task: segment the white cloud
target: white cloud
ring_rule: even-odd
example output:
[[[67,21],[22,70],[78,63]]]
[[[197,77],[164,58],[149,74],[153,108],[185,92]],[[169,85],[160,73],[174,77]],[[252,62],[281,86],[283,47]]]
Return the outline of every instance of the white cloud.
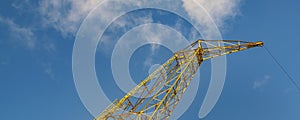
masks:
[[[105,0],[42,0],[39,5],[39,12],[43,19],[43,26],[48,26],[52,27],[61,32],[63,36],[67,36],[70,35],[74,36],[78,29],[80,24],[87,15],[93,9],[100,3]],[[118,5],[113,6],[109,6],[109,7],[104,5],[104,6],[101,10],[99,17],[103,20],[107,19],[105,18],[111,18],[108,16],[112,16],[114,11],[109,9],[113,9],[113,7],[118,7]],[[128,0],[125,4],[140,5],[142,1],[132,0]]]
[[[149,26],[144,27],[142,28],[142,32],[141,32],[143,37],[145,38],[148,43],[154,43],[152,44],[151,45],[151,53],[154,54],[155,52],[159,47],[159,45],[157,45],[162,43],[160,42],[164,39],[165,39],[166,36],[170,36],[170,32],[168,31],[155,30],[157,29],[153,27],[149,25]]]
[[[53,27],[58,30],[64,35],[75,35],[76,32],[80,24],[87,14],[99,3],[104,0],[42,0],[40,3],[39,11],[43,18],[44,26],[49,26]],[[196,1],[203,6],[212,17],[219,27],[222,27],[225,23],[225,21],[229,18],[235,17],[239,12],[239,5],[241,0],[182,0],[183,3],[183,7],[193,19],[195,19],[202,24],[208,24],[209,18],[201,10],[196,9],[201,9],[198,5],[193,2]],[[110,18],[106,16],[113,15],[114,10],[109,10],[110,7],[104,7],[101,11],[100,15],[101,19]],[[139,6],[143,3],[148,2],[147,0],[127,0],[125,4],[129,4],[133,6]],[[118,5],[112,7],[122,7],[123,6],[116,6]]]
[[[91,10],[96,7],[99,3],[104,0],[42,0],[39,5],[39,12],[43,19],[43,26],[52,27],[61,32],[62,35],[66,37],[70,35],[74,37],[81,23]],[[183,4],[176,7],[182,7],[183,7],[193,20],[194,19],[202,25],[210,25],[210,20],[203,11],[197,9],[201,9],[198,5],[193,2],[196,1],[205,8],[210,15],[219,27],[224,27],[225,21],[236,16],[239,12],[239,6],[241,0],[182,0]],[[121,6],[116,5],[112,6],[105,6],[105,5],[100,8],[100,12],[99,16],[101,20],[105,21],[105,19],[116,14],[114,10],[110,10],[116,7],[120,8],[125,5]],[[127,0],[125,4],[132,6],[139,6],[150,1],[145,0]],[[120,21],[118,24],[121,26],[130,26],[130,23],[127,21]],[[190,37],[198,37],[194,33],[190,33]],[[149,15],[148,20],[153,19]],[[205,32],[209,33],[209,31],[201,31]],[[142,20],[146,20],[144,17]],[[140,21],[137,18],[136,21]]]
[[[102,0],[44,0],[40,2],[39,11],[42,16],[44,26],[49,26],[53,27],[58,30],[65,36],[70,35],[74,35],[77,30],[79,26],[79,25],[83,19],[88,13],[91,10]]]
[[[120,28],[124,28],[124,30],[129,29],[127,28],[135,26],[145,23],[151,23],[153,22],[153,18],[151,13],[146,13],[148,14],[144,14],[143,16],[134,17],[130,16],[124,16],[126,17],[120,20],[116,21],[115,20],[115,24],[117,24]]]
[[[100,50],[103,50],[105,53],[110,51],[109,50],[113,47],[113,44],[112,39],[116,38],[114,36],[115,33],[116,35],[117,31],[119,32],[128,32],[129,28],[140,25],[140,24],[147,23],[151,23],[153,22],[152,15],[151,13],[148,13],[141,16],[134,18],[131,16],[125,16],[125,17],[114,22],[114,25],[116,26],[111,26],[109,30],[110,32],[114,31],[113,35],[111,34],[103,34],[101,41],[102,46],[97,48]],[[145,33],[150,32],[150,29],[143,29],[143,33],[144,31]],[[154,48],[155,45],[152,45],[154,46],[150,46],[153,48],[152,51],[154,51]],[[126,44],[125,46],[129,47],[130,44]],[[150,38],[146,40],[150,42],[151,42]],[[160,41],[156,39],[155,43]],[[153,29],[152,31],[154,31]]]
[[[23,45],[31,49],[33,49],[34,48],[36,43],[35,36],[35,35],[31,28],[27,27],[23,27],[17,24],[13,21],[11,19],[7,19],[0,16],[0,23],[2,23],[8,26],[9,31],[10,33],[10,37],[14,38],[13,40],[19,44]]]
[[[269,75],[265,75],[263,79],[258,80],[254,81],[253,85],[253,89],[256,90],[266,85],[269,81],[271,77]]]
[[[227,19],[235,17],[238,13],[239,15],[239,9],[240,1],[242,0],[181,0],[183,1],[183,5],[185,9],[191,17],[191,18],[196,20],[201,23],[199,24],[206,25],[208,24],[210,20],[206,15],[205,11],[197,10],[202,8],[199,8],[198,4],[195,4],[195,2],[198,2],[202,7],[206,9],[206,10],[210,15],[219,27],[222,27]]]

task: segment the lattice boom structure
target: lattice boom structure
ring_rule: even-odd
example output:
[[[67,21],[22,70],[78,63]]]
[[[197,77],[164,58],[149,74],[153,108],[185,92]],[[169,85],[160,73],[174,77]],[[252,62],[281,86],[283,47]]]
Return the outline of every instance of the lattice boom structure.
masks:
[[[112,120],[110,119],[119,120],[164,120],[169,118],[174,110],[198,69],[202,62],[209,59],[229,54],[240,51],[259,46],[263,46],[263,42],[247,42],[236,40],[197,40],[197,41],[188,46],[182,50],[175,53],[171,58],[139,84],[129,92],[121,99],[117,100],[101,113],[99,117],[95,118],[95,120]]]

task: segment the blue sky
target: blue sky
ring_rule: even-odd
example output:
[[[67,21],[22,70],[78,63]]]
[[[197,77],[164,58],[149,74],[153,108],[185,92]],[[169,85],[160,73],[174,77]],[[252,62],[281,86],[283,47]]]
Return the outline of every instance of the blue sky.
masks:
[[[2,0],[0,6],[0,114],[0,120],[21,119],[34,120],[38,119],[55,120],[90,120],[94,117],[86,110],[78,95],[74,84],[72,72],[72,53],[76,33],[83,19],[91,9],[92,4],[96,4],[95,0],[80,2],[74,5],[75,0],[55,0],[51,1],[41,0]],[[300,92],[288,79],[264,48],[257,48],[231,55],[227,57],[227,72],[226,81],[223,92],[219,101],[211,112],[204,120],[300,120]],[[223,2],[221,12],[207,4],[208,9],[220,29],[224,39],[239,39],[249,41],[264,41],[266,46],[296,81],[300,85],[300,76],[297,72],[300,65],[300,57],[298,53],[298,37],[300,24],[299,7],[300,1],[294,0],[283,1],[275,0],[243,0],[232,2]],[[110,55],[114,44],[122,34],[143,21],[134,22],[128,26],[130,20],[145,19],[153,23],[160,23],[176,28],[190,41],[201,36],[197,35],[190,35],[192,31],[191,26],[174,15],[156,10],[144,9],[129,13],[121,17],[111,25],[105,33],[110,39],[109,44],[99,44],[96,55],[96,65],[97,75],[105,79],[100,82],[110,100],[123,97],[124,93],[114,84],[110,66]],[[161,46],[156,46],[154,51],[152,45],[147,45],[138,49],[133,55],[129,64],[130,75],[137,82],[146,77],[151,64],[157,63],[161,64],[172,55],[171,51]],[[210,62],[204,62],[200,68],[201,81],[197,96],[192,105],[180,119],[198,119],[198,112],[210,78]],[[119,25],[125,20],[125,26]],[[182,26],[176,26],[178,22]]]

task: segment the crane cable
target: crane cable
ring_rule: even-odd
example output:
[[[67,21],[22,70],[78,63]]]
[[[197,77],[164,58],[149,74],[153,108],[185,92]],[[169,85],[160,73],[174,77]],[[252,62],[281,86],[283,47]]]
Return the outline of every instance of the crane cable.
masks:
[[[267,52],[273,59],[276,63],[286,75],[292,84],[300,91],[300,87],[297,83],[286,70],[283,66],[283,65],[280,64],[280,63],[271,52],[265,45],[264,47]]]

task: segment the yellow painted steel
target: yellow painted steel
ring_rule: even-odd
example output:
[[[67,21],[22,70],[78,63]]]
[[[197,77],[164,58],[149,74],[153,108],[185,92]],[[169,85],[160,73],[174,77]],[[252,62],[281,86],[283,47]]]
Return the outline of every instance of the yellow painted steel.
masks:
[[[216,57],[225,55],[233,53],[255,47],[259,47],[263,46],[263,42],[246,42],[238,40],[198,40],[193,43],[185,48],[175,53],[171,58],[139,84],[129,92],[120,100],[116,100],[101,113],[95,120],[162,120],[169,119],[172,113],[198,69],[203,61],[211,59]],[[155,84],[149,86],[150,82]]]

